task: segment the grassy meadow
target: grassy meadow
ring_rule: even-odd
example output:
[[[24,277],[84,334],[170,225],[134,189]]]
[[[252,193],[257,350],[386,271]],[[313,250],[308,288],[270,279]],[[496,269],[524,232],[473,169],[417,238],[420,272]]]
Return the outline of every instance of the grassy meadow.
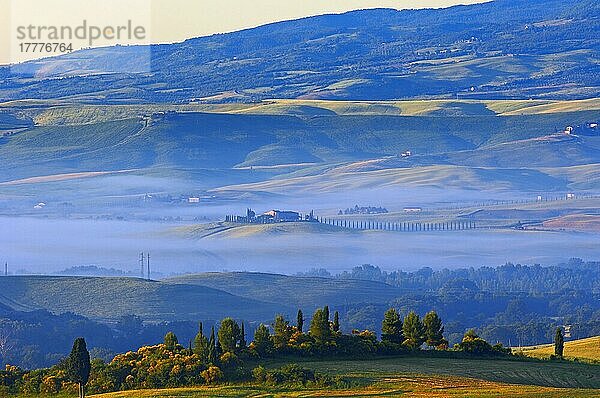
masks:
[[[29,276],[10,276],[0,280],[0,288],[4,294],[0,298],[0,303],[21,311],[30,311],[41,308],[57,313],[73,312],[93,319],[114,321],[125,315],[136,314],[148,321],[182,320],[195,319],[217,319],[224,313],[231,313],[246,319],[269,319],[275,311],[285,311],[284,307],[251,299],[247,299],[208,287],[143,280],[138,278],[104,278]]]
[[[542,388],[535,386],[523,386],[481,381],[472,379],[452,377],[436,377],[415,375],[408,376],[384,378],[377,380],[366,386],[347,389],[331,390],[322,389],[273,387],[250,385],[230,385],[217,387],[119,392],[94,396],[100,398],[142,398],[159,397],[168,398],[221,397],[371,397],[385,396],[418,397],[470,397],[474,398],[495,397],[553,398],[564,397],[576,398],[581,397],[597,397],[598,390],[574,389]]]
[[[566,342],[564,348],[564,357],[567,359],[574,359],[588,361],[595,361],[600,362],[600,336],[593,337]],[[529,357],[544,359],[549,358],[554,352],[554,345],[551,344],[536,346],[524,347],[517,351]]]
[[[346,397],[398,396],[405,397],[553,397],[598,397],[600,384],[600,374],[594,365],[577,364],[568,362],[550,362],[506,360],[430,358],[388,358],[363,361],[306,361],[302,366],[327,374],[342,376],[348,385],[335,389],[325,389],[308,386],[268,386],[249,383],[193,388],[118,392],[95,396],[105,398],[179,397],[244,397],[248,396],[275,397],[308,397],[313,396]],[[272,366],[281,365],[273,362]]]

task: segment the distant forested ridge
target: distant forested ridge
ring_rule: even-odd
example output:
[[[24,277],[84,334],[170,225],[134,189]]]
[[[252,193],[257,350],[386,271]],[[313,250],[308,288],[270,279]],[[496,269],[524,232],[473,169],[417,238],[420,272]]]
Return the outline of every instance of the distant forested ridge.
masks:
[[[191,101],[248,102],[271,98],[351,99],[382,100],[431,97],[496,98],[589,98],[600,96],[600,76],[598,72],[600,41],[600,6],[597,1],[583,0],[568,2],[561,0],[498,0],[487,3],[436,10],[410,10],[400,11],[385,9],[356,11],[340,15],[326,15],[271,24],[238,32],[191,39],[181,43],[147,47],[131,46],[84,50],[57,58],[30,62],[10,68],[0,68],[0,101],[30,98],[48,99],[56,98],[99,103],[149,102],[186,103]],[[142,73],[119,73],[123,66],[142,68],[151,53],[151,69]],[[65,79],[50,78],[59,75]]]
[[[479,290],[488,292],[521,293],[531,293],[536,294],[560,291],[566,289],[583,290],[600,294],[600,262],[592,261],[586,262],[581,259],[573,258],[567,262],[555,266],[525,265],[508,263],[502,266],[458,269],[453,270],[445,269],[435,271],[430,268],[423,268],[415,272],[395,271],[389,272],[383,271],[378,267],[370,265],[359,266],[335,276],[344,279],[358,279],[382,282],[414,291],[425,291],[442,289],[447,290]],[[321,271],[316,271],[320,276],[325,274]]]

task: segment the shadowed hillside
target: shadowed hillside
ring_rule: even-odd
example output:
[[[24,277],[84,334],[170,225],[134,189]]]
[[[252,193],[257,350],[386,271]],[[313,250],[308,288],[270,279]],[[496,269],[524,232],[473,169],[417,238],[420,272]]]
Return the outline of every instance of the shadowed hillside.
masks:
[[[483,167],[572,166],[598,162],[599,138],[595,136],[544,138],[558,128],[597,120],[598,111],[562,112],[550,114],[507,116],[491,115],[438,117],[434,116],[329,115],[308,118],[296,116],[269,114],[260,115],[228,113],[227,109],[216,109],[219,113],[182,112],[178,113],[145,113],[141,110],[134,111],[128,118],[122,119],[124,108],[90,109],[71,107],[76,123],[71,123],[65,110],[28,110],[31,116],[45,123],[68,123],[38,125],[4,138],[0,143],[0,155],[5,165],[0,182],[40,176],[100,171],[144,170],[162,168],[173,176],[177,173],[193,177],[193,170],[227,170],[228,178],[221,178],[218,185],[262,180],[291,171],[278,166],[289,165],[298,169],[317,164],[332,164],[390,157],[385,164],[370,163],[375,168],[403,168],[423,165],[448,164]],[[408,148],[415,155],[408,160],[397,157]],[[544,154],[531,160],[532,151]]]
[[[338,280],[332,279],[290,276],[243,272],[245,273],[209,273],[185,276],[168,279],[167,282],[200,285],[231,292],[244,297],[252,297],[261,301],[279,303],[291,307],[301,307],[305,309],[313,309],[325,303],[332,306],[339,306],[360,303],[385,303],[401,294],[402,290],[383,283],[354,280]]]
[[[71,312],[94,319],[107,320],[116,320],[125,315],[137,315],[148,321],[219,319],[229,315],[245,319],[269,320],[274,312],[287,312],[285,306],[260,302],[253,299],[247,299],[208,287],[156,282],[130,278],[101,278],[24,276],[0,278],[0,302],[12,308],[22,310],[45,309],[58,314],[66,312]]]

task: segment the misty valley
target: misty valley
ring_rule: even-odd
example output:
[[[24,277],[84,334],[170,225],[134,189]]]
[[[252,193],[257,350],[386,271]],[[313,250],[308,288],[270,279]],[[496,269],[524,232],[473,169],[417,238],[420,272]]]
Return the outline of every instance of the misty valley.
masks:
[[[588,0],[498,0],[481,3],[412,10],[355,8],[340,14],[322,14],[244,29],[181,41],[94,46],[59,55],[0,66],[0,267],[0,396],[84,397],[89,393],[98,398],[291,396],[594,397],[600,390],[600,2]]]
[[[571,102],[571,112],[551,111],[561,103],[546,102],[543,115],[536,104],[506,102],[532,116],[505,116],[499,111],[492,118],[475,114],[432,116],[380,116],[372,104],[356,103],[371,115],[314,116],[314,108],[334,105],[316,101],[310,111],[289,101],[284,108],[267,109],[268,118],[232,114],[229,106],[214,105],[200,112],[163,106],[149,115],[141,108],[134,109],[139,118],[121,120],[121,106],[7,108],[19,119],[44,120],[43,126],[26,128],[10,135],[0,149],[17,164],[27,156],[46,157],[39,169],[32,160],[22,167],[12,167],[1,184],[0,238],[11,250],[2,253],[11,294],[2,294],[7,313],[6,329],[31,349],[5,352],[6,361],[26,367],[50,366],[84,327],[100,328],[87,341],[96,354],[108,360],[116,353],[154,342],[171,330],[183,341],[194,340],[198,321],[217,326],[224,315],[235,316],[253,329],[278,313],[291,317],[297,308],[310,312],[325,302],[340,312],[343,330],[382,330],[378,319],[390,305],[404,313],[437,309],[447,321],[446,334],[451,344],[459,343],[465,328],[476,327],[484,338],[511,347],[550,341],[553,325],[573,324],[573,338],[599,334],[597,243],[600,237],[600,198],[596,180],[600,133],[593,122],[595,102]],[[65,312],[74,317],[59,333],[71,336],[47,351],[39,341],[57,338],[46,331]],[[109,156],[116,169],[90,172],[91,157],[101,162]],[[393,107],[429,110],[424,102],[398,101]],[[59,139],[65,142],[36,155],[34,145]],[[47,310],[40,322],[22,318],[24,311]],[[504,131],[482,136],[478,127],[491,124]],[[446,129],[422,141],[432,126]],[[95,298],[88,301],[74,298],[85,290]],[[109,286],[108,295],[99,307],[97,296]],[[455,101],[436,105],[439,110],[457,106]],[[307,126],[338,126],[318,132]],[[475,312],[463,303],[480,303]],[[551,125],[557,123],[567,126],[556,132]],[[471,131],[464,131],[464,120],[472,124]],[[115,122],[128,128],[115,132]],[[531,154],[544,152],[543,161]],[[360,121],[360,131],[350,127]],[[152,307],[142,304],[151,297]]]

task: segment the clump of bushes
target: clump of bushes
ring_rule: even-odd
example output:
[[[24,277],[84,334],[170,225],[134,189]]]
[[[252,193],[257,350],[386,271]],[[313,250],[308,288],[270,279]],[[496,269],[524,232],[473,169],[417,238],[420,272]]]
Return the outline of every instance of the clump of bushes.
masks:
[[[501,344],[490,345],[490,344],[479,336],[478,337],[477,333],[472,329],[465,333],[462,341],[454,346],[455,351],[460,351],[471,354],[478,355],[506,355],[511,354],[510,348],[506,348]]]

